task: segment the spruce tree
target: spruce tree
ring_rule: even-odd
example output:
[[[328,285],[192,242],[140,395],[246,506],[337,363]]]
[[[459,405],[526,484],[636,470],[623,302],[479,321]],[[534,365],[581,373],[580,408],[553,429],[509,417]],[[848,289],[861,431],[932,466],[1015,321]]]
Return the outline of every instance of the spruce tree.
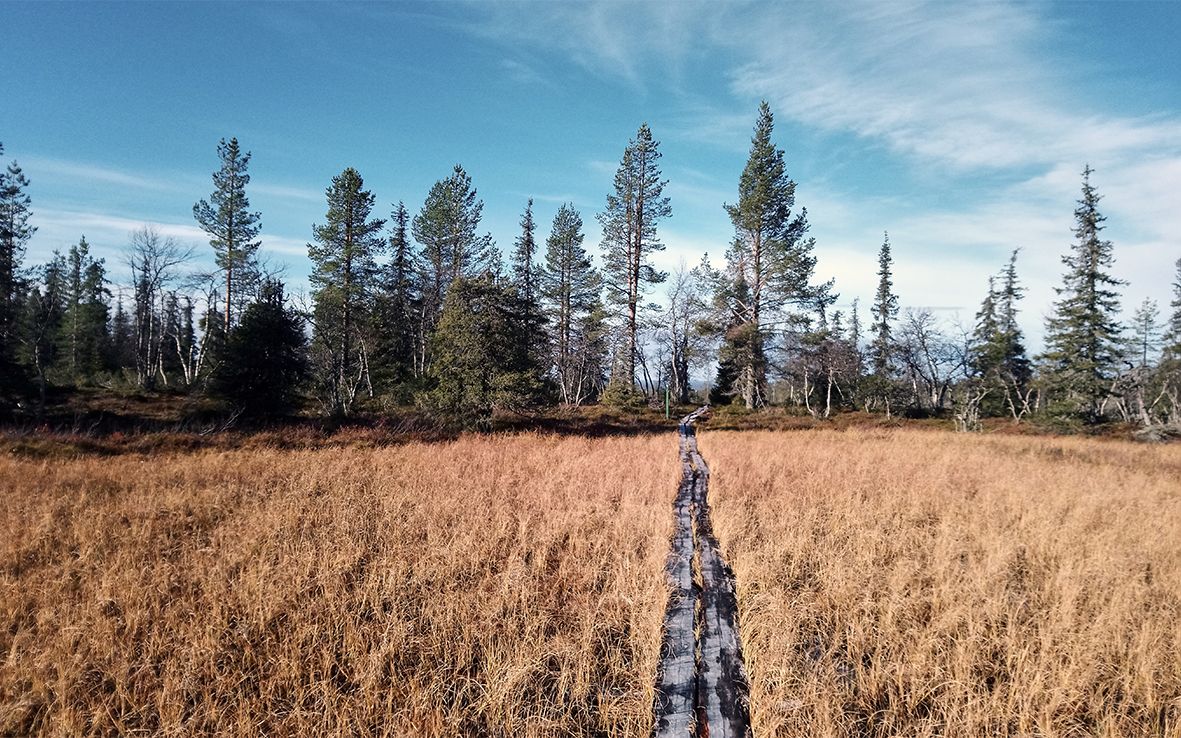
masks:
[[[26,245],[37,229],[29,224],[31,200],[27,192],[30,183],[14,160],[4,169],[0,169],[0,388],[0,413],[5,410],[5,405],[12,405],[25,383],[25,378],[17,360],[20,328],[25,287],[22,277],[22,263]],[[0,157],[4,152],[3,144],[0,143]]]
[[[1006,377],[1014,390],[1022,393],[1032,377],[1031,363],[1026,353],[1023,332],[1017,320],[1018,310],[1017,304],[1022,298],[1026,289],[1020,285],[1016,268],[1016,262],[1019,250],[1015,249],[1002,273],[1001,283],[997,306],[1002,358],[1001,367]]]
[[[415,316],[420,302],[416,294],[414,257],[408,237],[409,215],[403,203],[399,202],[391,216],[389,241],[390,259],[382,268],[378,277],[374,311],[374,335],[373,366],[374,380],[386,391],[394,392],[397,400],[409,397],[402,391],[416,374]]]
[[[748,159],[739,181],[739,198],[737,204],[724,206],[735,230],[735,238],[726,256],[732,283],[740,273],[750,292],[749,303],[736,306],[748,324],[750,364],[737,367],[739,374],[737,393],[748,408],[764,404],[766,385],[766,344],[775,324],[784,322],[788,317],[780,314],[788,306],[811,308],[819,303],[832,304],[827,292],[832,284],[816,286],[810,285],[815,270],[814,239],[807,237],[809,227],[805,208],[794,213],[796,184],[787,174],[783,150],[776,147],[772,141],[774,121],[769,105],[764,100],[760,106]]]
[[[879,254],[878,286],[872,308],[873,321],[870,330],[873,337],[869,349],[873,374],[879,378],[889,377],[893,370],[892,357],[894,347],[892,335],[891,323],[897,316],[899,308],[898,297],[893,292],[892,269],[893,264],[889,239],[886,232]]]
[[[251,178],[247,172],[251,154],[241,152],[237,139],[232,137],[228,143],[224,138],[219,143],[217,152],[222,166],[212,176],[215,188],[208,201],[202,200],[193,205],[193,214],[201,228],[209,234],[217,265],[225,274],[224,308],[223,329],[228,333],[231,327],[232,307],[246,294],[257,278],[256,253],[261,243],[256,239],[261,229],[259,213],[250,211],[245,189]]]
[[[540,276],[541,269],[537,259],[536,229],[532,211],[533,201],[530,197],[520,223],[521,233],[515,241],[511,262],[512,271],[511,276],[520,310],[518,318],[520,332],[517,350],[523,363],[533,367],[544,372],[548,350],[548,337],[545,333],[546,321],[541,305]]]
[[[709,400],[712,405],[730,404],[745,399],[742,395],[744,388],[744,372],[749,372],[753,366],[755,372],[765,372],[763,345],[743,306],[751,304],[751,291],[744,274],[740,271],[731,283],[728,276],[716,280],[724,284],[730,282],[726,288],[715,290],[715,305],[726,317],[719,354],[718,368],[710,393]]]
[[[1166,361],[1176,361],[1181,362],[1181,259],[1178,259],[1175,266],[1177,271],[1173,284],[1173,298],[1170,304],[1172,311],[1164,329],[1162,353],[1162,359]]]
[[[50,369],[58,360],[61,348],[60,337],[65,307],[67,268],[65,259],[60,253],[55,251],[51,260],[41,270],[41,279],[26,293],[20,330],[23,346],[23,359],[32,370],[38,388],[37,415],[41,416],[45,408]]]
[[[646,286],[663,282],[667,274],[656,269],[651,261],[651,255],[664,249],[657,236],[658,222],[671,215],[670,200],[663,193],[667,182],[661,178],[659,145],[645,122],[625,150],[613,182],[613,192],[607,196],[606,208],[598,216],[603,232],[604,275],[609,301],[623,329],[623,339],[617,369],[612,376],[612,382],[625,400],[634,390],[637,365],[641,302]]]
[[[328,207],[325,224],[313,226],[314,243],[308,244],[309,257],[314,265],[310,280],[313,286],[314,318],[314,345],[318,359],[316,368],[325,407],[333,415],[347,414],[351,409],[357,392],[366,380],[368,354],[365,342],[365,329],[371,325],[370,310],[377,267],[374,257],[385,248],[386,240],[381,234],[386,221],[369,218],[375,202],[374,194],[364,189],[362,176],[354,168],[348,168],[333,179],[326,191]]]
[[[999,354],[1000,348],[997,340],[999,333],[997,314],[997,294],[995,277],[988,277],[988,289],[976,317],[976,322],[972,337],[969,363],[973,371],[981,376],[990,376],[1000,365],[1003,359]]]
[[[229,336],[222,359],[210,383],[215,394],[224,398],[248,417],[265,418],[282,415],[294,408],[297,402],[299,387],[306,375],[305,337],[302,320],[296,312],[286,306],[282,284],[274,280],[269,280],[261,286],[258,299],[245,308],[239,324]]]
[[[561,205],[554,218],[546,245],[545,264],[540,274],[540,290],[552,330],[552,361],[561,399],[564,404],[579,404],[593,394],[599,383],[597,373],[604,357],[594,355],[594,343],[601,338],[601,326],[589,324],[592,315],[601,312],[600,293],[601,279],[583,245],[583,222],[579,213],[571,203]]]
[[[63,363],[70,377],[76,381],[92,376],[102,368],[108,336],[107,327],[109,309],[106,300],[108,293],[103,259],[94,259],[89,252],[89,245],[83,235],[78,244],[71,247],[66,259],[67,271],[64,318],[62,327]]]
[[[1053,314],[1047,320],[1046,350],[1042,357],[1051,385],[1062,399],[1074,407],[1088,423],[1100,421],[1102,406],[1118,368],[1117,364],[1120,354],[1119,295],[1117,288],[1124,283],[1109,273],[1113,263],[1113,244],[1101,237],[1105,217],[1097,210],[1100,197],[1089,181],[1093,171],[1088,164],[1083,173],[1082,196],[1074,213],[1076,240],[1068,254],[1061,258],[1066,268],[1063,286],[1055,289],[1060,297],[1054,304]]]
[[[116,303],[116,308],[111,323],[111,337],[107,348],[104,364],[109,371],[120,372],[125,369],[132,369],[135,365],[134,333],[131,320],[124,308],[123,300],[121,296]]]
[[[434,389],[426,397],[426,406],[446,420],[467,428],[490,429],[494,410],[505,397],[501,394],[511,382],[510,376],[513,360],[511,354],[512,332],[506,300],[509,294],[489,273],[476,278],[455,280],[450,286],[433,340],[431,371],[436,381]]]
[[[1128,356],[1126,362],[1134,368],[1144,369],[1149,367],[1156,355],[1157,351],[1161,346],[1161,334],[1159,322],[1159,308],[1157,302],[1146,298],[1136,310],[1131,321],[1127,352]]]

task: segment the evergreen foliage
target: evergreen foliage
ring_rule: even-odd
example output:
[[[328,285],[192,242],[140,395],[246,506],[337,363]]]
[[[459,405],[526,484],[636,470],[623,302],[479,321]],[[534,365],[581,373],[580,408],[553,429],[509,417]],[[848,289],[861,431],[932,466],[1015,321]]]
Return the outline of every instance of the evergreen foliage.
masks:
[[[888,234],[886,232],[879,254],[878,286],[872,308],[873,322],[870,329],[872,340],[869,348],[871,368],[875,377],[888,378],[894,370],[892,362],[893,344],[891,324],[898,314],[900,301],[893,291],[893,262]]]
[[[1173,298],[1170,304],[1172,310],[1165,327],[1162,339],[1162,359],[1166,361],[1176,361],[1181,362],[1181,258],[1176,261],[1176,273],[1173,284]]]
[[[1053,314],[1047,320],[1046,350],[1042,358],[1052,389],[1060,402],[1064,402],[1087,422],[1098,422],[1102,416],[1102,406],[1117,371],[1120,354],[1119,294],[1117,288],[1124,283],[1109,273],[1113,263],[1113,244],[1101,237],[1105,218],[1098,210],[1099,195],[1089,181],[1093,171],[1088,165],[1083,172],[1082,196],[1075,211],[1075,242],[1062,260],[1066,268],[1063,286],[1055,289],[1060,297],[1054,304]]]
[[[518,322],[520,326],[514,349],[517,353],[521,364],[532,367],[541,374],[549,367],[549,340],[546,334],[547,322],[541,303],[541,266],[538,262],[538,250],[535,238],[535,225],[532,211],[533,201],[530,197],[520,222],[522,232],[515,241],[511,261],[511,279],[516,292],[516,300],[519,307]]]
[[[748,159],[739,181],[739,198],[737,204],[724,206],[735,230],[735,237],[727,254],[728,286],[743,283],[748,294],[744,302],[735,303],[731,309],[750,327],[743,329],[745,349],[731,358],[736,364],[738,383],[734,390],[748,408],[760,406],[766,402],[767,342],[775,326],[792,317],[779,314],[789,306],[810,308],[821,302],[832,304],[828,293],[832,283],[816,286],[811,284],[815,268],[814,239],[807,237],[808,226],[806,208],[794,213],[796,184],[787,174],[783,151],[772,143],[774,120],[769,105],[762,101]]]
[[[744,390],[750,389],[749,379],[752,373],[757,376],[765,376],[767,366],[762,337],[754,323],[750,321],[745,306],[749,305],[752,299],[750,287],[743,272],[739,272],[731,281],[729,275],[716,275],[714,282],[726,286],[722,288],[715,287],[714,295],[715,305],[725,316],[718,368],[710,394],[710,403],[716,405],[729,404],[741,401],[745,404]]]
[[[118,371],[126,367],[133,367],[135,363],[134,334],[131,319],[124,308],[122,297],[117,300],[115,311],[111,320],[110,339],[105,356],[105,365],[107,369]]]
[[[247,152],[243,153],[235,137],[227,141],[223,138],[218,144],[218,154],[221,164],[220,169],[212,175],[214,188],[209,200],[201,200],[193,206],[193,214],[200,227],[209,234],[217,265],[225,274],[223,329],[228,332],[231,328],[233,311],[243,295],[248,295],[258,278],[256,255],[260,242],[256,239],[261,230],[260,213],[250,211],[245,189],[251,178],[247,172],[251,154]]]
[[[420,302],[416,293],[414,256],[408,236],[409,216],[403,203],[399,202],[390,218],[391,232],[389,237],[390,259],[381,269],[377,279],[374,312],[372,371],[374,382],[385,391],[393,393],[396,400],[408,399],[408,388],[416,373],[416,315],[420,307]]]
[[[0,171],[0,413],[4,413],[14,407],[25,387],[25,377],[17,358],[25,286],[22,276],[22,267],[26,244],[37,229],[29,224],[31,199],[27,192],[29,182],[17,162],[13,161]],[[0,157],[5,152],[0,142]]]
[[[214,394],[223,397],[248,417],[265,418],[283,415],[295,407],[299,387],[307,373],[303,321],[296,312],[286,306],[282,284],[269,279],[261,287],[258,298],[244,310],[239,323],[229,335],[211,384]]]
[[[66,260],[67,274],[63,317],[60,341],[63,345],[63,365],[74,382],[92,377],[104,368],[109,338],[108,327],[109,308],[107,302],[109,294],[103,259],[96,260],[90,255],[88,243],[83,235],[78,244],[71,247]]]
[[[499,284],[491,273],[474,278],[460,278],[451,284],[433,340],[432,372],[436,386],[423,399],[423,404],[442,418],[463,427],[479,429],[489,429],[495,409],[522,410],[537,403],[539,391],[538,378],[513,350],[515,334],[521,328],[516,312],[519,305],[514,287]]]
[[[386,221],[369,218],[375,203],[375,196],[365,188],[361,175],[354,168],[348,168],[333,179],[326,192],[328,207],[325,224],[313,226],[314,243],[308,244],[308,252],[314,268],[310,278],[313,288],[314,351],[318,385],[322,402],[332,415],[342,415],[350,412],[358,391],[368,379],[368,353],[366,329],[370,326],[373,288],[378,269],[375,258],[387,245],[381,233]]]
[[[1128,338],[1125,363],[1134,368],[1145,369],[1149,367],[1161,345],[1161,334],[1159,320],[1159,308],[1157,302],[1146,298],[1135,311],[1129,327],[1130,331]]]
[[[584,247],[583,221],[578,211],[571,203],[561,205],[553,220],[547,241],[544,267],[540,271],[539,287],[551,332],[551,355],[559,397],[564,404],[577,405],[596,396],[601,389],[606,374],[605,359],[606,352],[603,307],[600,299],[601,279]]]
[[[41,279],[30,288],[26,295],[20,334],[22,338],[23,359],[28,366],[32,368],[38,392],[37,413],[39,417],[44,409],[49,380],[48,373],[60,356],[59,338],[63,322],[67,276],[67,268],[65,258],[55,250],[53,257],[41,270]]]
[[[423,303],[422,307],[424,327],[422,334],[424,338],[434,330],[450,285],[459,278],[470,278],[498,268],[494,245],[490,233],[480,236],[477,232],[482,216],[483,206],[470,177],[460,165],[456,164],[450,176],[435,183],[431,188],[418,215],[413,218],[412,231],[414,239],[421,245],[420,272],[419,281]]]
[[[976,324],[969,347],[968,364],[971,371],[981,382],[982,395],[979,400],[985,408],[1001,412],[1006,410],[1018,418],[1026,409],[1027,389],[1032,377],[1032,368],[1024,347],[1023,333],[1017,321],[1017,303],[1025,292],[1018,279],[1016,269],[1017,250],[1015,250],[999,276],[1001,286],[997,286],[997,277],[989,277],[988,290],[976,319]]]
[[[598,216],[603,232],[602,246],[604,258],[603,277],[613,316],[622,328],[622,340],[611,378],[615,396],[628,402],[635,386],[643,294],[647,286],[663,282],[668,274],[657,270],[651,261],[651,255],[664,249],[657,236],[657,224],[672,213],[669,198],[663,194],[667,181],[661,178],[659,142],[655,140],[648,125],[644,122],[626,148],[613,181],[613,192],[608,195],[605,209]]]

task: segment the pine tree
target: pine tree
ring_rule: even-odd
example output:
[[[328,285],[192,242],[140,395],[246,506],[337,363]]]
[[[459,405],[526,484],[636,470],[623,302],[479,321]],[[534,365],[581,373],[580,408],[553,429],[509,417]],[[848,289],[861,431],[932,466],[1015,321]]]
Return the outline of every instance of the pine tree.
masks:
[[[654,139],[648,125],[644,123],[626,148],[613,182],[613,192],[608,196],[605,210],[598,215],[603,234],[604,274],[609,300],[623,328],[623,342],[618,370],[611,379],[622,395],[630,395],[634,390],[637,364],[641,301],[646,286],[664,281],[667,275],[654,268],[650,255],[665,249],[656,236],[659,221],[672,215],[670,201],[663,193],[667,181],[661,179],[659,142]]]
[[[578,405],[597,392],[599,381],[597,373],[601,368],[604,358],[601,354],[588,356],[596,342],[602,339],[602,326],[589,324],[592,315],[602,311],[600,300],[601,279],[583,245],[583,222],[579,213],[571,203],[561,205],[554,218],[546,245],[545,265],[540,274],[540,290],[550,323],[553,327],[552,360],[561,399],[564,404]]]
[[[814,239],[807,237],[808,226],[806,208],[794,214],[796,184],[787,174],[783,151],[772,143],[774,121],[769,105],[764,101],[760,106],[748,160],[739,181],[739,199],[737,204],[724,206],[735,230],[735,238],[727,254],[727,263],[733,281],[740,272],[750,292],[749,303],[737,306],[746,322],[750,323],[749,334],[751,364],[739,366],[739,386],[736,391],[748,408],[765,404],[766,376],[766,343],[775,323],[786,317],[778,314],[790,306],[810,309],[819,303],[832,304],[828,292],[831,284],[816,286],[810,284],[815,268]]]
[[[381,233],[386,221],[369,218],[375,202],[374,194],[364,189],[363,179],[355,169],[349,167],[333,179],[326,191],[328,207],[325,224],[313,226],[314,244],[308,244],[309,257],[314,265],[310,278],[313,288],[314,316],[314,345],[318,358],[317,367],[324,405],[332,415],[347,414],[351,409],[357,392],[366,380],[368,354],[363,330],[371,325],[370,310],[377,267],[375,257],[387,244]]]
[[[415,286],[415,267],[408,237],[409,215],[403,203],[399,202],[390,218],[391,232],[389,237],[390,259],[380,272],[375,300],[373,365],[374,381],[386,390],[395,392],[398,398],[404,399],[408,396],[401,391],[416,373],[415,315],[420,305]]]
[[[193,205],[193,214],[201,228],[209,234],[217,265],[225,273],[224,310],[224,329],[227,333],[231,327],[232,308],[248,290],[257,279],[256,253],[260,243],[256,239],[261,229],[259,213],[250,211],[245,189],[251,178],[247,172],[251,154],[242,152],[235,137],[228,142],[223,138],[219,143],[217,152],[222,166],[213,175],[214,190],[209,201],[202,200]]]
[[[299,387],[306,375],[305,337],[302,320],[295,311],[286,306],[282,283],[269,279],[261,287],[258,299],[245,308],[239,324],[229,336],[222,360],[211,381],[214,393],[226,399],[248,417],[263,418],[283,415],[296,405]]]
[[[485,272],[498,269],[495,247],[489,234],[480,236],[477,232],[482,216],[483,206],[470,177],[460,165],[456,164],[450,177],[434,183],[419,214],[413,218],[412,233],[422,250],[420,258],[423,326],[420,330],[424,343],[420,350],[426,354],[427,339],[437,323],[449,287],[457,279],[474,277]],[[423,366],[429,365],[429,358],[423,361]]]
[[[1112,276],[1109,271],[1113,263],[1113,244],[1101,238],[1104,219],[1097,207],[1100,197],[1090,182],[1091,169],[1088,165],[1083,172],[1082,196],[1075,211],[1075,241],[1070,253],[1061,258],[1067,268],[1063,286],[1055,289],[1061,298],[1054,303],[1054,311],[1047,321],[1046,349],[1043,359],[1052,387],[1069,400],[1088,422],[1100,421],[1102,405],[1116,371],[1120,353],[1119,294],[1115,289],[1124,283]]]
[[[897,316],[899,308],[897,295],[893,293],[891,246],[886,232],[879,254],[879,283],[872,308],[873,322],[871,326],[872,340],[869,349],[872,369],[875,376],[881,378],[887,378],[893,371],[892,361],[893,345],[891,323]]]

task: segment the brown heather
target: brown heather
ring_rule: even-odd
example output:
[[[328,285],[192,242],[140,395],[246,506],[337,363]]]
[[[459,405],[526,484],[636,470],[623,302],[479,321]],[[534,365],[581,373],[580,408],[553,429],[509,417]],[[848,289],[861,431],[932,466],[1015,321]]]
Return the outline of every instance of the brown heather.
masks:
[[[1155,447],[1093,440],[955,435],[931,432],[853,430],[846,432],[704,432],[700,448],[712,467],[713,523],[738,580],[742,643],[750,676],[753,719],[756,736],[1181,736],[1181,446]]]
[[[93,457],[62,461],[0,459],[0,734],[98,734],[647,736],[666,591],[663,576],[678,469],[672,435],[594,440],[524,434],[378,449],[206,451],[187,455]]]

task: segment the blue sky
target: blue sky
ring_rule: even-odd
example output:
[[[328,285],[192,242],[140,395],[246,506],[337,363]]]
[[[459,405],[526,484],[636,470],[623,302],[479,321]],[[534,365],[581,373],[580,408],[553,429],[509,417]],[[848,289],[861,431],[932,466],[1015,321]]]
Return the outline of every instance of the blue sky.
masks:
[[[598,246],[596,222],[622,149],[643,120],[661,141],[674,216],[663,225],[663,265],[694,264],[706,250],[718,261],[732,233],[721,204],[733,199],[760,99],[768,99],[777,117],[776,135],[816,236],[820,279],[835,277],[843,302],[871,299],[882,230],[890,230],[896,261],[896,286],[904,305],[937,307],[948,321],[970,322],[992,274],[1015,246],[1029,291],[1023,320],[1035,343],[1059,280],[1083,164],[1090,162],[1108,220],[1128,309],[1150,296],[1167,309],[1174,263],[1181,255],[1181,3],[643,3],[427,3],[419,4],[9,3],[0,7],[6,55],[0,140],[31,178],[36,233],[27,260],[35,263],[85,235],[116,273],[128,232],[146,221],[210,254],[191,216],[192,203],[209,194],[218,138],[236,136],[253,154],[249,195],[263,217],[263,247],[297,289],[306,283],[311,224],[324,218],[324,187],[347,165],[359,169],[385,213],[400,198],[415,213],[431,184],[462,162],[485,201],[485,226],[507,251],[527,196],[534,196],[543,238],[560,202],[573,201],[583,213],[589,246]]]

